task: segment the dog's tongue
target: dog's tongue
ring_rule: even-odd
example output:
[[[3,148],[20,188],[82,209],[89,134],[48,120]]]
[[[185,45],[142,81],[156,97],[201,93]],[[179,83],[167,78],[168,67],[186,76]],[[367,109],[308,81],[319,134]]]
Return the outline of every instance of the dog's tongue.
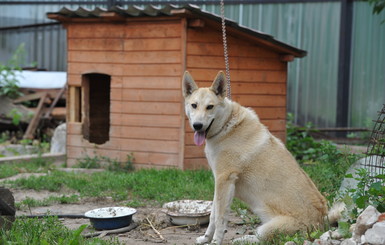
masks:
[[[194,134],[194,141],[197,146],[201,146],[204,143],[205,139],[205,132],[200,132],[196,131]]]

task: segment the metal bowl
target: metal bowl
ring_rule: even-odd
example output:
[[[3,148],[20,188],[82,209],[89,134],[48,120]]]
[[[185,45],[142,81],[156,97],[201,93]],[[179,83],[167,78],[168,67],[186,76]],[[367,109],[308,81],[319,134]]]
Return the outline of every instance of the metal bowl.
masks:
[[[93,225],[95,229],[100,230],[109,230],[116,229],[128,226],[132,220],[132,216],[136,213],[136,209],[127,207],[107,207],[91,210],[86,212],[84,216],[90,219],[91,224]]]
[[[165,213],[169,216],[171,224],[178,225],[203,225],[208,223],[211,211],[212,201],[194,200],[178,200],[180,201],[170,202],[163,205],[166,210]]]

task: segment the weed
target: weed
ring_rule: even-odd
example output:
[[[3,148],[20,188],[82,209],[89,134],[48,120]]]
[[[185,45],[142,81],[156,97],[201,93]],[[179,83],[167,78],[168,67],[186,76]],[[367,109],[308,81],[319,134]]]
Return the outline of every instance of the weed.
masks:
[[[13,244],[21,244],[38,245],[53,244],[64,245],[68,244],[73,245],[114,244],[119,244],[118,239],[106,241],[96,238],[86,239],[81,236],[81,232],[88,226],[84,225],[73,231],[67,228],[55,217],[50,216],[42,219],[22,218],[17,218],[9,231],[0,229],[0,244],[8,245]]]
[[[76,163],[75,167],[90,169],[88,168],[104,168],[110,171],[118,171],[129,172],[134,170],[133,164],[133,160],[134,160],[133,154],[128,154],[127,156],[127,160],[124,162],[120,162],[119,160],[110,158],[108,157],[95,155],[94,157],[87,156],[82,159],[78,160],[77,165]]]
[[[79,202],[80,198],[78,195],[73,195],[69,196],[63,195],[61,196],[55,197],[57,196],[51,196],[42,200],[36,200],[32,198],[27,197],[27,198],[20,202],[16,203],[16,208],[20,210],[23,209],[29,209],[33,207],[49,206],[53,204],[64,204],[75,203]]]
[[[363,209],[370,205],[376,207],[379,212],[385,212],[385,175],[378,175],[374,177],[370,176],[368,171],[364,168],[356,170],[355,178],[351,173],[345,177],[349,178],[353,178],[358,181],[357,188],[353,188],[348,190],[348,197],[345,197],[345,202],[354,205],[350,205],[350,217],[353,222],[355,218],[359,214],[359,210]]]

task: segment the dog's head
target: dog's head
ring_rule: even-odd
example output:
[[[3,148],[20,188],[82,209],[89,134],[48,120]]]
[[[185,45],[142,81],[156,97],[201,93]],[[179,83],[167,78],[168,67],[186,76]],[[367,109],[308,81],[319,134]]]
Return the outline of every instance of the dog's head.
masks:
[[[224,102],[227,90],[226,87],[226,79],[224,73],[220,71],[209,88],[199,88],[188,71],[186,71],[183,78],[182,84],[183,94],[185,101],[185,112],[190,121],[190,125],[194,131],[194,141],[196,145],[202,145],[205,141],[206,137],[210,132],[214,126],[213,125],[217,117],[223,114],[224,106]]]

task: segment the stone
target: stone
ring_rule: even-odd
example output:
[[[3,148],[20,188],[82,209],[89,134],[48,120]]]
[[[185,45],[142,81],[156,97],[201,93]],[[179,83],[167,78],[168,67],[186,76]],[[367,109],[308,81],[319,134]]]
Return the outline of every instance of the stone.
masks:
[[[284,244],[285,245],[296,245],[296,243],[292,241],[289,241]]]
[[[340,245],[341,243],[341,241],[339,240],[330,240],[329,244],[332,245]]]
[[[354,239],[350,238],[351,239],[347,239],[343,241],[342,241],[340,245],[357,245],[357,243],[358,242],[354,241]]]
[[[66,125],[65,123],[60,125],[55,129],[53,136],[51,140],[51,144],[50,153],[66,153]]]
[[[372,227],[374,223],[376,223],[380,214],[376,209],[376,208],[370,205],[358,216],[356,223],[356,225],[353,231],[353,238],[356,242],[360,243],[361,241],[361,237],[368,229]]]
[[[331,234],[331,238],[335,240],[338,240],[342,238],[343,237],[337,229],[336,231],[332,231]]]
[[[372,228],[368,229],[365,233],[365,242],[374,245],[384,245],[385,243],[385,221],[381,222],[378,222],[374,224]]]
[[[330,231],[328,231],[324,233],[320,236],[319,240],[320,239],[322,241],[327,241],[331,239],[331,236],[332,232]]]

